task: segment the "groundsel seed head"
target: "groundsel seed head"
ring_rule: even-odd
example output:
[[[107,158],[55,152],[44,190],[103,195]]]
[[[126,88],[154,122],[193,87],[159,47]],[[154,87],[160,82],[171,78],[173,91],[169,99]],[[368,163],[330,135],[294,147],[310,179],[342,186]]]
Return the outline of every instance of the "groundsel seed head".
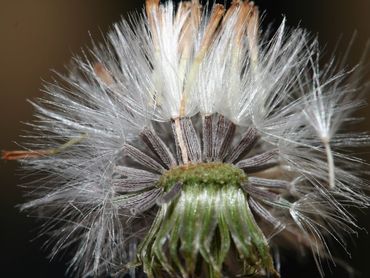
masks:
[[[332,238],[344,246],[344,234],[355,232],[356,224],[347,210],[348,206],[367,207],[370,201],[364,193],[369,183],[358,176],[365,164],[359,159],[338,151],[350,147],[360,147],[369,143],[368,135],[348,133],[342,127],[354,120],[350,114],[363,104],[357,99],[358,84],[347,82],[355,71],[336,68],[334,60],[325,67],[320,69],[317,41],[300,28],[287,30],[285,18],[274,35],[268,36],[261,31],[258,8],[250,1],[233,1],[228,9],[218,4],[202,7],[198,1],[181,2],[176,6],[172,1],[146,0],[146,13],[131,22],[123,21],[114,26],[105,44],[94,45],[82,58],[75,58],[69,76],[58,75],[58,80],[45,86],[46,96],[32,103],[36,110],[36,121],[26,150],[3,152],[3,159],[21,159],[25,168],[35,172],[35,179],[31,184],[30,201],[21,207],[25,210],[33,210],[46,221],[42,232],[49,235],[52,256],[67,249],[74,252],[70,264],[70,271],[80,277],[135,274],[135,268],[140,267],[150,277],[217,277],[241,275],[279,277],[272,255],[282,244],[311,250],[321,271],[321,258],[331,257],[327,239]]]

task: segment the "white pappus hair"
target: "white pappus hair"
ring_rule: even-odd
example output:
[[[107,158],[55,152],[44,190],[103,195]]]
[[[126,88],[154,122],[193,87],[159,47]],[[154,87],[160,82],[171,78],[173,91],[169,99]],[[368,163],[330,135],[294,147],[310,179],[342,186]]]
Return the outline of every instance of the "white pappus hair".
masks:
[[[303,29],[288,29],[284,18],[274,35],[261,33],[258,8],[251,2],[233,1],[228,9],[218,4],[208,5],[203,9],[197,0],[175,4],[171,1],[146,0],[146,14],[115,24],[104,44],[95,44],[83,57],[75,58],[69,76],[59,74],[55,81],[45,85],[45,97],[31,102],[36,111],[36,121],[30,124],[35,132],[28,136],[27,151],[4,152],[4,159],[21,159],[25,168],[34,172],[35,178],[30,185],[29,200],[21,209],[34,211],[46,221],[41,231],[50,236],[51,256],[73,249],[70,271],[80,277],[111,275],[121,276],[128,271],[135,276],[134,261],[141,262],[147,275],[162,277],[149,271],[142,245],[167,240],[175,231],[156,224],[169,211],[169,207],[187,202],[184,178],[169,188],[164,179],[185,165],[228,164],[245,174],[245,183],[240,185],[250,208],[270,250],[279,249],[279,245],[289,243],[311,249],[321,270],[321,258],[330,256],[327,239],[333,238],[345,247],[344,234],[355,232],[357,225],[347,208],[369,206],[368,183],[362,176],[367,163],[349,154],[350,149],[369,145],[368,134],[348,132],[345,127],[357,120],[351,115],[364,104],[358,96],[361,88],[356,74],[361,68],[346,69],[333,60],[321,67],[317,40]],[[175,271],[161,258],[161,246],[153,248],[153,255],[168,273],[172,271],[184,278],[182,263],[189,267],[185,254]],[[206,251],[209,243],[199,242],[194,248],[208,262],[213,260]],[[227,218],[231,236],[238,251],[244,247]],[[273,272],[267,261],[260,273]],[[213,263],[214,273],[221,273],[220,265]],[[214,220],[215,227],[221,227],[221,217]],[[228,205],[225,200],[217,199],[224,206]],[[185,242],[180,231],[179,240]]]

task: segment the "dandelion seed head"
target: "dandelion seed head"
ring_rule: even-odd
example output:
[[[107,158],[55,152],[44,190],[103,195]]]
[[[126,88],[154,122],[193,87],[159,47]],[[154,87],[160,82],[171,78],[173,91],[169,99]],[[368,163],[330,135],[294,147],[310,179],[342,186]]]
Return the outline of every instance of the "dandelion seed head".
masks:
[[[272,36],[261,31],[258,7],[247,1],[233,1],[228,9],[218,3],[205,8],[197,1],[174,3],[170,1],[147,0],[145,14],[114,25],[105,43],[95,44],[84,56],[75,58],[68,76],[59,75],[55,81],[45,85],[45,97],[31,102],[36,111],[36,121],[26,151],[4,152],[4,159],[23,159],[24,167],[36,173],[29,194],[29,200],[21,209],[36,211],[46,222],[41,232],[50,235],[51,257],[70,249],[74,252],[70,262],[70,272],[81,277],[134,274],[137,265],[150,277],[206,275],[212,277],[227,275],[268,275],[278,277],[279,262],[273,260],[272,253],[278,250],[284,239],[312,251],[320,271],[322,258],[330,256],[329,237],[344,246],[344,233],[355,233],[357,226],[347,209],[352,206],[367,207],[370,201],[364,192],[369,183],[358,175],[366,163],[341,151],[346,148],[361,147],[369,143],[368,135],[345,132],[345,125],[353,122],[352,113],[364,104],[357,96],[359,85],[349,81],[357,69],[345,70],[336,66],[334,57],[328,65],[321,67],[317,40],[312,38],[304,29],[287,29],[285,18]]]

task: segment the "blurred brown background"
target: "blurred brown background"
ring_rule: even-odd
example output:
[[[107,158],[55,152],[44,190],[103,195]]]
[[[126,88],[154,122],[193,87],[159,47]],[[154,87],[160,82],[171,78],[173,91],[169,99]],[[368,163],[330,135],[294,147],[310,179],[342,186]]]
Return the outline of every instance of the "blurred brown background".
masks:
[[[97,41],[101,40],[100,31],[105,33],[111,25],[132,10],[141,11],[144,1],[104,0],[0,0],[0,140],[0,149],[14,149],[18,147],[12,142],[17,140],[25,127],[20,121],[28,122],[31,118],[33,108],[25,101],[43,94],[39,91],[43,80],[50,80],[50,68],[61,72],[74,53],[80,53],[80,48],[89,45],[90,41],[88,30]],[[1,224],[0,245],[1,262],[0,277],[64,277],[65,259],[50,262],[45,258],[46,252],[41,250],[42,240],[31,241],[37,233],[37,223],[17,211],[16,205],[23,202],[22,189],[16,186],[20,183],[17,163],[0,161],[1,184],[0,203]],[[295,26],[299,25],[309,30],[314,34],[318,33],[321,45],[326,46],[326,52],[334,48],[339,36],[343,35],[342,51],[353,34],[354,30],[358,30],[358,38],[353,47],[349,62],[354,64],[360,56],[368,39],[370,39],[370,0],[364,0],[312,0],[308,1],[286,0],[255,0],[261,9],[267,11],[266,22],[279,22],[283,14],[287,16],[289,25]],[[364,231],[360,231],[359,235],[349,247],[353,258],[344,257],[359,271],[358,277],[370,277],[370,237]],[[284,272],[286,277],[319,277],[312,263],[303,266],[300,271],[296,263],[285,262],[285,267],[289,264],[289,269]],[[370,230],[370,221],[369,210],[359,214],[360,225]],[[370,107],[361,111],[361,115],[367,117],[362,126],[362,130],[370,131]],[[342,268],[327,272],[329,277],[350,277]],[[361,150],[365,157],[370,157],[367,150]],[[370,57],[366,58],[370,66]],[[370,92],[366,95],[369,99]]]

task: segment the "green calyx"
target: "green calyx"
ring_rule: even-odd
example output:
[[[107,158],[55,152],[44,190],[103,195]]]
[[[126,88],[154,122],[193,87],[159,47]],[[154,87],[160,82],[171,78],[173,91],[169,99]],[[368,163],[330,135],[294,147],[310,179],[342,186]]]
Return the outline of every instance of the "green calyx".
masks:
[[[272,277],[276,274],[266,239],[256,222],[249,208],[247,195],[240,186],[248,180],[243,171],[229,164],[217,163],[200,163],[192,165],[181,166],[171,169],[161,177],[157,186],[163,187],[167,193],[176,183],[181,182],[182,186],[181,193],[174,199],[162,205],[158,212],[150,230],[139,246],[138,259],[142,265],[148,277],[208,277],[215,278],[229,276],[245,275],[249,277],[260,277],[265,273]]]

